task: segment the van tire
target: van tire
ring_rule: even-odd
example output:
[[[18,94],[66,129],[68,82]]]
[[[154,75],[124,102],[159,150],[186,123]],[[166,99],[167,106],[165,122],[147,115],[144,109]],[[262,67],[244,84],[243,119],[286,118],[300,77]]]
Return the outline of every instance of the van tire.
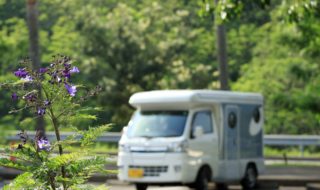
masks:
[[[207,190],[209,189],[208,185],[211,179],[211,172],[209,168],[207,167],[203,167],[199,172],[198,174],[195,182],[194,185],[195,190]]]
[[[227,190],[228,188],[226,184],[222,183],[216,183],[215,185],[215,189],[218,190]]]
[[[257,186],[257,182],[258,174],[256,168],[254,164],[249,164],[246,170],[245,176],[244,177],[242,181],[241,180],[241,184],[243,188],[244,189],[251,190],[256,188]]]
[[[147,184],[137,183],[136,185],[135,183],[136,190],[147,190],[148,185]]]

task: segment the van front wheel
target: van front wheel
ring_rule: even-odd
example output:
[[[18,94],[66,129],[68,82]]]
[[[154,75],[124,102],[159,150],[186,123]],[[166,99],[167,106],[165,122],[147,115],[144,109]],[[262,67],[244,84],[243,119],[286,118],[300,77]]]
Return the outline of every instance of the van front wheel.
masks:
[[[146,184],[142,184],[138,183],[140,184],[135,184],[136,190],[147,190],[148,185]]]
[[[211,177],[210,171],[209,169],[205,167],[206,168],[202,168],[198,174],[197,178],[194,185],[196,190],[208,190],[209,188],[208,189],[208,184],[210,180],[210,175]]]
[[[242,181],[242,186],[244,189],[248,189],[249,190],[254,189],[257,185],[257,179],[258,175],[255,167],[253,166],[255,165],[249,165],[246,170],[245,176]]]

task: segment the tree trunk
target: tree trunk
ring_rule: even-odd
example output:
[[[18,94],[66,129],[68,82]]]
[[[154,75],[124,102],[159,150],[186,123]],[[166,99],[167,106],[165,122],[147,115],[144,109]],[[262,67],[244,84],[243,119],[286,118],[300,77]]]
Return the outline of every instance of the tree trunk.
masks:
[[[219,14],[215,14],[216,38],[217,55],[219,66],[219,73],[220,89],[223,90],[229,90],[228,79],[228,71],[227,54],[226,35],[225,26],[221,24],[218,23],[218,20],[217,15]],[[215,0],[215,4],[217,5],[219,1],[220,0]]]
[[[32,65],[33,69],[39,69],[40,67],[40,59],[39,40],[38,19],[38,4],[37,0],[28,0],[26,1],[27,15],[27,21],[29,32],[29,56],[32,61]],[[43,132],[44,135],[44,121],[42,117],[37,117],[36,129]]]

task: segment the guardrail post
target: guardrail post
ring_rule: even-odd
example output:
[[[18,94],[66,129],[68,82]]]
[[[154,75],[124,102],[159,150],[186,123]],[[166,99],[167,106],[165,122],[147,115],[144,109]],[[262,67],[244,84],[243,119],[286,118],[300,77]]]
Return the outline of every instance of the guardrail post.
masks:
[[[299,145],[300,149],[300,156],[303,157],[304,157],[304,145],[302,144]]]
[[[288,165],[288,159],[286,153],[283,153],[283,157],[284,159],[285,165]]]

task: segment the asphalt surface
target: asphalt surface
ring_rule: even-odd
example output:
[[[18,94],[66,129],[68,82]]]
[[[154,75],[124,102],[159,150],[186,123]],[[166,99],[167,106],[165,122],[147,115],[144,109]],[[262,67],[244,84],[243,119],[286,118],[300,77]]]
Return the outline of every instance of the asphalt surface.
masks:
[[[192,189],[185,187],[181,186],[179,187],[151,187],[147,189],[149,190],[190,190]],[[133,185],[129,186],[122,186],[118,185],[120,186],[109,186],[109,189],[112,190],[136,190]],[[278,187],[280,188],[275,188],[278,190],[306,190],[306,187]],[[243,189],[239,186],[229,186],[228,190],[241,190]],[[211,190],[215,190],[214,184],[210,189]],[[271,190],[273,189],[269,189],[267,190]]]
[[[307,185],[316,183],[320,184],[320,167],[316,166],[295,167],[295,166],[269,166],[266,168],[266,172],[259,177],[260,190],[307,190]],[[116,180],[107,180],[107,185],[110,190],[135,190],[134,185],[130,184],[123,183]],[[190,188],[182,186],[170,187],[162,187],[152,186],[147,189],[150,190],[190,190]],[[241,186],[237,185],[229,185],[228,188],[230,190],[242,190]],[[210,184],[210,190],[215,190],[214,184]]]
[[[259,177],[260,190],[307,190],[307,184],[320,184],[320,166],[306,166],[302,167],[290,166],[268,166],[265,173]],[[92,178],[90,183],[94,183],[98,185],[105,184],[109,187],[110,190],[135,190],[134,185],[121,182],[117,180],[110,176],[107,180],[105,176],[96,176],[96,178]],[[166,187],[152,186],[147,189],[150,190],[191,190],[187,187],[182,186],[170,187]],[[229,190],[241,190],[241,186],[233,185],[228,187]],[[10,182],[9,180],[5,180],[0,178],[0,189],[5,184]],[[211,184],[210,190],[215,190],[214,184]],[[13,171],[15,170],[10,169],[6,172]],[[315,188],[320,190],[320,185],[319,188]]]

